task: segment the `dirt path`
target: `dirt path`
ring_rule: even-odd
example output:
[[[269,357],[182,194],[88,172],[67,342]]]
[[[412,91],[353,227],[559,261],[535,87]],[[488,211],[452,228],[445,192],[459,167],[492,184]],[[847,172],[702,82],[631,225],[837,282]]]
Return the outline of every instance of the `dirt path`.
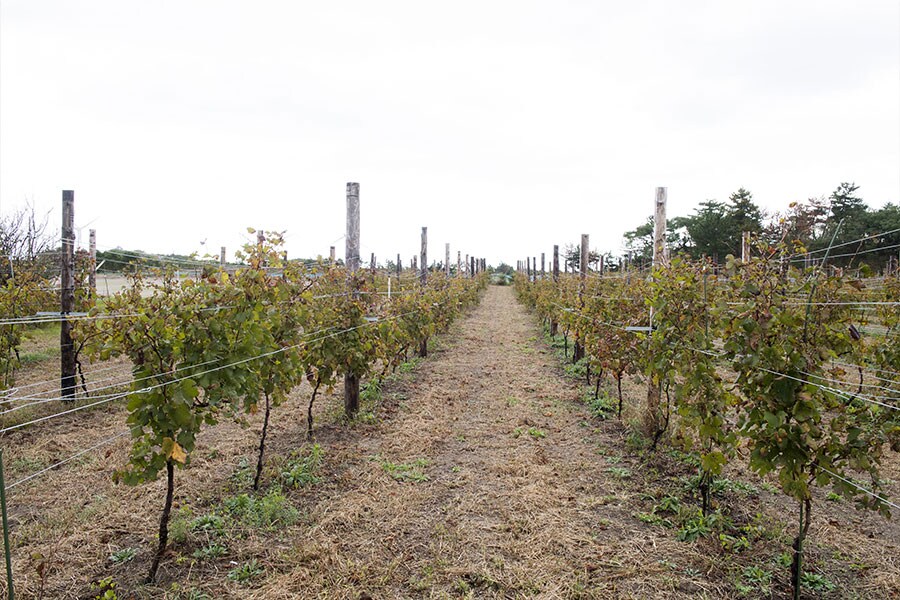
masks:
[[[491,287],[481,305],[463,321],[448,347],[425,362],[397,415],[374,434],[361,438],[340,454],[345,467],[340,491],[320,503],[312,518],[317,524],[294,554],[300,565],[267,581],[254,598],[335,597],[459,597],[471,592],[476,597],[562,597],[595,596],[622,597],[630,587],[637,598],[648,594],[638,582],[656,571],[646,555],[632,565],[628,558],[655,545],[638,531],[623,531],[623,524],[632,521],[623,505],[628,498],[617,493],[617,482],[604,472],[602,441],[588,429],[577,386],[559,377],[557,361],[537,338],[538,328],[515,300],[512,288]],[[621,579],[635,578],[634,585],[621,586]]]

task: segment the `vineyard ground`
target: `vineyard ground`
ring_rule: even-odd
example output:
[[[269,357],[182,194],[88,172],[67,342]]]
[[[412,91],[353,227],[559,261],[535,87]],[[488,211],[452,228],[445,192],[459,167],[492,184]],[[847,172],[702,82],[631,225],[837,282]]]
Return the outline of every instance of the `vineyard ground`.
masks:
[[[595,419],[583,402],[583,383],[565,375],[558,357],[508,287],[490,287],[481,305],[456,324],[414,371],[390,381],[356,424],[340,423],[341,390],[318,401],[316,439],[325,453],[317,484],[276,493],[279,474],[304,442],[307,387],[300,388],[286,404],[274,410],[262,493],[286,519],[267,527],[254,527],[239,519],[214,520],[249,489],[247,464],[252,465],[262,416],[254,415],[247,428],[228,422],[202,432],[190,469],[177,473],[175,522],[212,524],[173,541],[155,587],[140,585],[149,561],[163,495],[162,481],[134,488],[112,485],[111,472],[125,462],[128,444],[123,438],[10,493],[18,598],[37,598],[41,581],[35,565],[46,561],[44,598],[94,598],[89,584],[110,577],[118,583],[118,598],[266,598],[513,598],[725,598],[784,597],[788,572],[775,564],[792,536],[795,510],[773,487],[736,465],[716,502],[736,526],[747,524],[748,549],[726,550],[715,532],[692,542],[679,542],[677,516],[655,508],[666,496],[678,496],[687,507],[696,502],[681,491],[683,479],[694,472],[681,455],[664,449],[651,457],[626,423],[637,419],[646,387],[636,379],[626,382],[626,421]],[[897,598],[900,587],[900,528],[897,523],[826,498],[817,494],[809,543],[809,567],[831,585],[808,589],[809,598]],[[4,439],[8,482],[122,431],[124,407],[110,406],[56,419]],[[892,498],[900,496],[900,458],[890,453],[885,470]],[[40,363],[29,366],[26,379],[41,379]],[[194,553],[217,546],[216,556],[195,559]],[[227,576],[243,567],[248,576],[243,583]],[[54,376],[54,361],[43,364],[43,379]],[[756,578],[771,581],[750,585],[747,568]]]

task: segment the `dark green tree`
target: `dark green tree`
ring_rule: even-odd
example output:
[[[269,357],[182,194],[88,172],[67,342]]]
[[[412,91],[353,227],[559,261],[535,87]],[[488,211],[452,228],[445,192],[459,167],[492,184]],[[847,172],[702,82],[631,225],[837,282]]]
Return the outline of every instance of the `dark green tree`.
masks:
[[[723,233],[728,231],[729,222],[728,207],[723,203],[713,200],[708,200],[701,203],[693,215],[687,218],[686,227],[693,244],[692,254],[697,257],[705,255],[717,262],[724,261],[725,256],[732,252],[730,244]]]
[[[736,256],[740,256],[743,231],[748,231],[752,233],[758,233],[762,231],[762,212],[752,199],[752,192],[742,187],[729,196],[727,208],[727,242],[731,252]]]

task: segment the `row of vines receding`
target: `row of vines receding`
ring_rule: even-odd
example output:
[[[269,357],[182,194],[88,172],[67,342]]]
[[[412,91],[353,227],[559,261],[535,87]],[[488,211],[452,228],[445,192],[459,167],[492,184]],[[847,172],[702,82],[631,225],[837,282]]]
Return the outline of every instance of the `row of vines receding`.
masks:
[[[696,481],[704,515],[710,510],[710,488],[730,461],[749,456],[748,467],[759,475],[775,474],[782,491],[797,504],[799,526],[793,544],[792,584],[798,593],[804,542],[812,517],[813,487],[824,487],[864,508],[889,514],[890,500],[884,496],[879,468],[886,447],[900,450],[900,287],[897,277],[863,280],[851,278],[835,267],[800,268],[793,258],[805,252],[800,246],[759,244],[747,263],[730,257],[722,272],[706,261],[677,258],[647,274],[622,272],[607,276],[535,278],[520,274],[515,281],[519,297],[563,336],[567,353],[570,337],[584,347],[587,373],[611,375],[618,387],[618,415],[622,417],[622,376],[639,373],[646,377],[650,394],[664,400],[642,404],[645,427],[654,449],[661,440],[699,455],[699,472]]]
[[[411,271],[399,277],[367,271],[351,275],[342,267],[328,263],[308,265],[301,261],[285,261],[281,236],[269,234],[268,239],[246,246],[238,258],[243,266],[230,269],[209,265],[196,277],[186,277],[172,268],[132,269],[125,290],[101,300],[80,293],[78,309],[90,311],[78,318],[73,332],[79,359],[96,363],[125,355],[132,365],[128,389],[89,390],[81,379],[85,399],[97,404],[121,399],[127,406],[127,432],[132,441],[127,463],[115,472],[114,480],[131,486],[153,481],[165,473],[166,493],[148,580],[153,581],[167,548],[176,472],[188,470],[202,429],[227,419],[246,424],[249,415],[263,413],[253,488],[260,488],[270,421],[301,384],[308,382],[306,438],[314,439],[313,407],[319,393],[335,388],[347,376],[380,382],[432,336],[447,329],[454,319],[478,301],[488,277],[461,278],[433,272],[424,286]],[[52,280],[23,271],[5,280],[0,305],[6,315],[28,315],[53,307]],[[16,353],[23,331],[42,324],[42,319],[15,318],[5,321],[0,332],[0,383],[8,408],[15,400]]]

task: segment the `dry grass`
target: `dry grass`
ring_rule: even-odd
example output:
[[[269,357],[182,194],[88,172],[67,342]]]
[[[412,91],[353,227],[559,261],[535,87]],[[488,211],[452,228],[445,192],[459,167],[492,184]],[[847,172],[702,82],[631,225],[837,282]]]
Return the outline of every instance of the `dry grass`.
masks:
[[[728,474],[729,480],[751,482],[758,491],[725,490],[716,501],[736,524],[759,523],[767,534],[742,553],[726,552],[714,535],[689,543],[676,540],[676,530],[640,520],[665,496],[680,493],[684,505],[693,502],[680,491],[678,477],[691,474],[692,468],[663,452],[647,456],[622,422],[593,420],[582,402],[582,383],[563,376],[559,363],[530,318],[515,302],[511,288],[490,288],[482,304],[453,330],[414,372],[386,383],[376,415],[348,425],[339,420],[340,395],[326,395],[319,403],[317,441],[326,452],[318,485],[282,491],[300,514],[289,527],[258,528],[228,517],[218,534],[193,532],[171,545],[156,587],[139,584],[147,568],[163,497],[162,481],[136,488],[111,485],[110,473],[124,462],[128,444],[122,439],[10,494],[18,598],[36,598],[41,584],[35,563],[46,560],[45,598],[94,598],[90,584],[110,576],[119,584],[119,598],[273,598],[689,598],[770,597],[759,590],[742,596],[736,586],[745,568],[761,565],[772,573],[771,594],[783,596],[787,573],[771,566],[790,531],[789,503],[738,467]],[[817,498],[810,548],[810,565],[839,587],[818,597],[896,598],[900,573],[900,532],[894,522]],[[226,503],[248,490],[241,461],[252,462],[260,424],[257,415],[246,429],[229,422],[204,431],[189,469],[176,474],[176,516],[227,515]],[[121,407],[114,406],[55,420],[4,438],[10,480],[119,432],[125,419]],[[292,453],[304,448],[306,387],[273,413],[265,486],[271,492]],[[627,420],[638,417],[644,387],[638,382],[627,382]],[[228,571],[254,560],[262,572],[244,583],[228,580]],[[226,549],[220,557],[199,560],[193,554],[218,539]],[[132,559],[115,565],[109,556],[128,547],[138,551]],[[899,480],[897,455],[889,456],[886,476]]]

